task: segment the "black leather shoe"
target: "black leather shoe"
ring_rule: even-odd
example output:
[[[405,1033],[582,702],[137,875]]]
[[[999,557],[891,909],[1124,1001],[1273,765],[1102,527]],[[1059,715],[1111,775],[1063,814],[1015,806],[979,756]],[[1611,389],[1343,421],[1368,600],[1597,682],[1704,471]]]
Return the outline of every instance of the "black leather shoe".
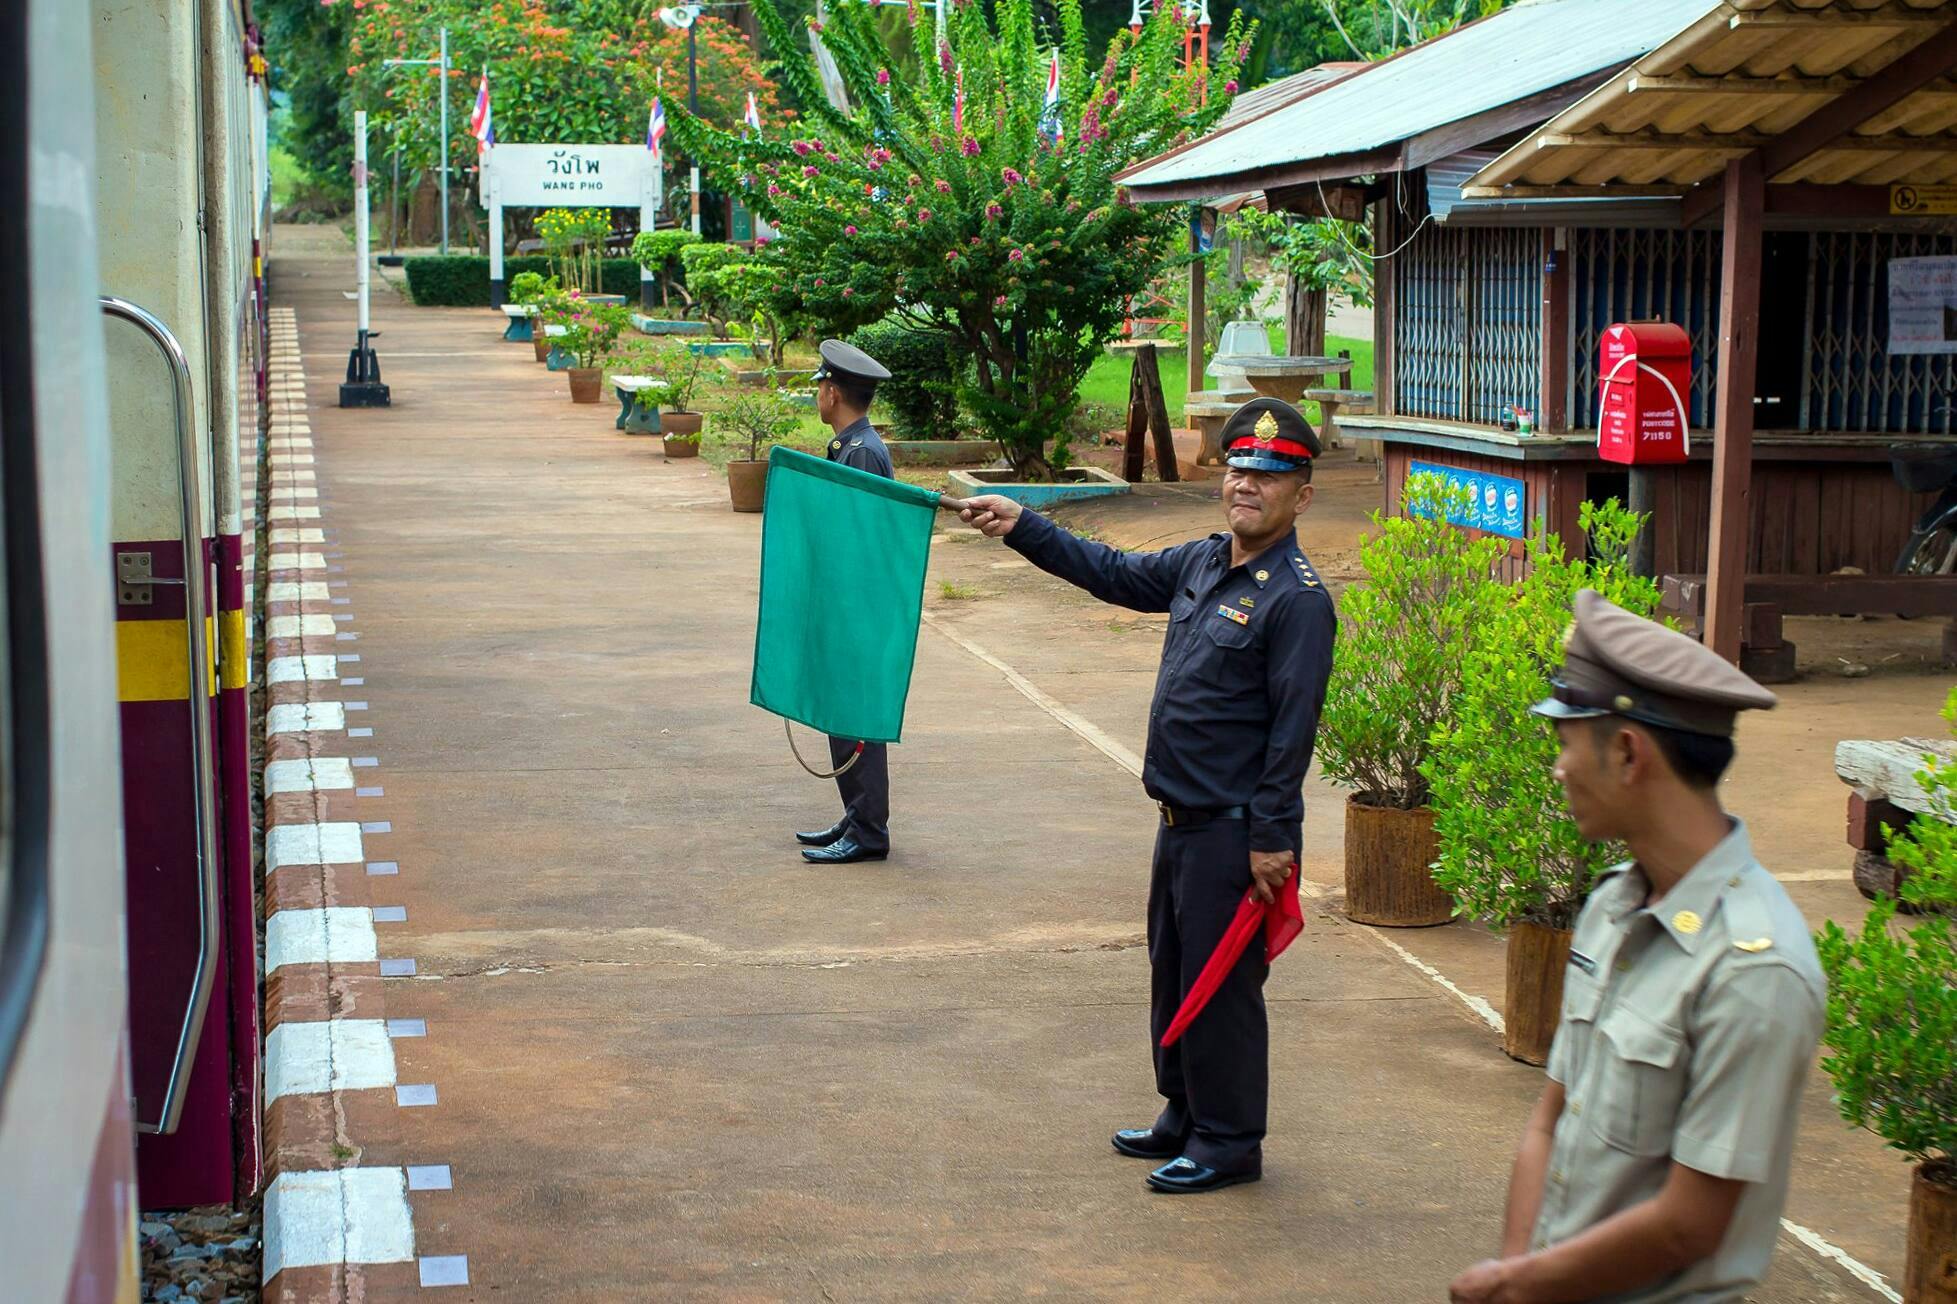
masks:
[[[1184,1144],[1182,1139],[1156,1134],[1152,1128],[1131,1129],[1120,1129],[1112,1135],[1111,1142],[1115,1150],[1126,1156],[1145,1159],[1166,1160],[1180,1155]]]
[[[804,859],[812,863],[823,864],[846,864],[867,861],[881,861],[887,859],[888,851],[867,849],[848,837],[842,837],[825,847],[807,849],[802,852]]]
[[[827,847],[840,840],[846,831],[848,821],[846,816],[827,830],[795,832],[794,836],[798,843],[812,847]]]
[[[1186,1157],[1180,1157],[1148,1174],[1147,1185],[1156,1192],[1172,1194],[1204,1193],[1237,1184],[1259,1181],[1261,1177],[1261,1171],[1225,1173],[1195,1162]]]

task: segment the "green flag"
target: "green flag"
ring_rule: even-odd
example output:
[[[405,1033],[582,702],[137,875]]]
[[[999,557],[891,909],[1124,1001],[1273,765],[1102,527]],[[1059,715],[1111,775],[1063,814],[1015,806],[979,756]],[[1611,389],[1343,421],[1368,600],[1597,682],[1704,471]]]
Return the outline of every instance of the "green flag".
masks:
[[[872,742],[899,742],[918,633],[936,493],[777,446],[771,450],[763,523],[759,605],[751,694],[752,704],[837,737]]]

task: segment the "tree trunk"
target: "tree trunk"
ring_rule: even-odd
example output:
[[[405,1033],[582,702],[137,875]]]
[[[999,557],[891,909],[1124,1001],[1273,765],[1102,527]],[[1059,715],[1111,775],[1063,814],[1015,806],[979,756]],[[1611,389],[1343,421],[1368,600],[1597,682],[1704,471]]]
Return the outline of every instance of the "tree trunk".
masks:
[[[1305,287],[1296,273],[1287,275],[1285,298],[1286,352],[1294,356],[1323,356],[1325,351],[1327,294],[1325,290]]]

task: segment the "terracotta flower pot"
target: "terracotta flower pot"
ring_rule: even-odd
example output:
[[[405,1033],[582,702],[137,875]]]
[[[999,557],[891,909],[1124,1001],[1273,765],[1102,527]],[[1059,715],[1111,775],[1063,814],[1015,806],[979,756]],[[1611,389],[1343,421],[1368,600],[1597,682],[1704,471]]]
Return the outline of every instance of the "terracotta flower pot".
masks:
[[[1947,1161],[1922,1164],[1916,1169],[1911,1192],[1908,1236],[1902,1292],[1905,1304],[1957,1304],[1957,1163]]]
[[[668,411],[661,414],[661,427],[665,456],[669,458],[699,456],[699,436],[704,420],[704,414],[696,412],[680,412]]]
[[[540,324],[535,329],[531,342],[533,346],[535,360],[540,363],[546,362],[550,348],[550,339]]]
[[[1545,1064],[1559,1022],[1565,972],[1571,946],[1572,930],[1522,922],[1511,928],[1507,939],[1504,1050],[1512,1058],[1537,1066]]]
[[[1434,884],[1430,867],[1438,856],[1432,808],[1424,807],[1408,810],[1364,803],[1357,793],[1346,802],[1345,831],[1345,914],[1357,923],[1392,927],[1423,927],[1449,923],[1453,917],[1454,900]]]
[[[768,465],[766,461],[743,461],[731,461],[727,468],[731,502],[734,512],[757,513],[763,511]]]
[[[574,367],[568,369],[572,402],[583,404],[597,404],[602,396],[602,369],[595,367]]]
[[[699,441],[697,436],[677,436],[662,430],[662,443],[664,456],[669,459],[682,458],[694,458],[699,456]]]

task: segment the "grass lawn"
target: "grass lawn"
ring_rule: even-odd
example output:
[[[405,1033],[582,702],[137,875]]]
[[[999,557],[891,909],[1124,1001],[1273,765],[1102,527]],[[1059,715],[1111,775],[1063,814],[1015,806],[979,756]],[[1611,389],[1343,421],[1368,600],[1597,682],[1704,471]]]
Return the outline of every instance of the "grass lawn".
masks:
[[[1128,399],[1130,368],[1129,359],[1103,354],[1090,368],[1081,386],[1081,402],[1105,405],[1124,415]],[[1172,423],[1179,423],[1187,389],[1185,352],[1179,348],[1157,350],[1164,395]],[[1333,354],[1349,349],[1353,357],[1352,388],[1366,390],[1373,389],[1374,369],[1373,344],[1370,339],[1327,336],[1327,351]],[[1315,424],[1321,419],[1317,404],[1307,404],[1306,417]]]

